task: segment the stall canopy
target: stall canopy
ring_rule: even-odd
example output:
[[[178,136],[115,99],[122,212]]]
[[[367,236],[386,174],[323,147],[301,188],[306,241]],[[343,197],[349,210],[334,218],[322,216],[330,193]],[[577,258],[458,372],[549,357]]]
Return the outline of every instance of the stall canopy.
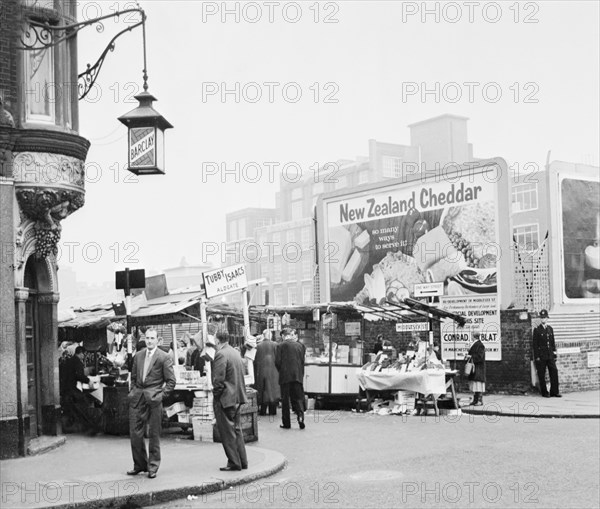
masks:
[[[380,303],[358,304],[354,302],[337,302],[290,306],[251,306],[250,313],[252,317],[273,313],[280,314],[284,313],[297,314],[310,314],[316,309],[323,313],[329,312],[338,313],[354,313],[362,315],[366,319],[372,321],[384,320],[405,321],[410,321],[416,316],[430,317],[438,321],[445,319],[452,319],[460,326],[464,325],[466,320],[463,316],[449,312],[432,305],[413,299],[407,298],[401,301],[381,301]]]
[[[152,299],[147,300],[145,304],[131,314],[132,325],[163,324],[188,322],[191,320],[196,321],[200,321],[200,301],[204,294],[203,290],[175,293]],[[212,302],[209,300],[207,304],[207,313],[213,315],[219,315],[228,316],[239,319],[243,319],[242,311],[227,304]]]

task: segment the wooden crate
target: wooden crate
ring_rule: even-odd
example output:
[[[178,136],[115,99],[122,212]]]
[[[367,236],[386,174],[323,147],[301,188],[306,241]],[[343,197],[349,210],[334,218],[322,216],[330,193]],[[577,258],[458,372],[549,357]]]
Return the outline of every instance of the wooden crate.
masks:
[[[253,442],[258,440],[258,408],[256,391],[252,389],[248,389],[247,392],[248,403],[241,406],[241,425],[243,432],[245,443]],[[213,438],[215,442],[221,442],[220,435],[217,427],[215,423]]]

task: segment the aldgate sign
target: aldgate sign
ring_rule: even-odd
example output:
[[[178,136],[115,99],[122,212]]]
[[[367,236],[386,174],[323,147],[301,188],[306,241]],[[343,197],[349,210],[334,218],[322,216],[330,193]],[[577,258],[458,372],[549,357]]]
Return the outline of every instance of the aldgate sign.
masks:
[[[248,285],[245,264],[239,264],[202,273],[203,277],[207,299],[217,296],[245,289]]]

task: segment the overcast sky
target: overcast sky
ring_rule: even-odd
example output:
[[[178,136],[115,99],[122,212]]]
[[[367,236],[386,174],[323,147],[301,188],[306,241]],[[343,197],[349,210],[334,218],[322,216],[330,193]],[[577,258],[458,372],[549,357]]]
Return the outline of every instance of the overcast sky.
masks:
[[[551,159],[598,164],[599,14],[597,1],[483,2],[427,3],[432,12],[423,17],[422,2],[376,1],[306,2],[227,2],[232,12],[223,17],[223,2],[155,1],[140,2],[147,14],[147,42],[149,89],[159,100],[153,106],[176,127],[166,134],[166,175],[131,178],[124,168],[127,157],[126,129],[116,118],[137,106],[130,97],[142,84],[142,32],[139,28],[121,37],[105,62],[94,90],[80,104],[80,134],[90,141],[85,207],[64,221],[59,265],[71,265],[80,281],[113,281],[115,271],[128,267],[157,271],[177,265],[184,255],[190,264],[202,262],[202,243],[225,241],[225,213],[246,207],[274,206],[280,173],[271,179],[265,162],[298,164],[306,176],[313,165],[368,154],[368,140],[409,144],[409,123],[446,113],[468,116],[469,137],[476,157],[503,157],[512,165],[533,162],[543,166],[548,150],[552,151]],[[110,38],[134,17],[105,21],[103,34],[89,27],[79,35],[79,70],[94,62]],[[208,163],[224,164],[229,169],[251,162],[260,163],[264,174],[258,181],[236,183],[234,174],[202,175]],[[116,1],[81,2],[80,20],[114,12]],[[233,91],[238,83],[240,103],[233,92],[222,98],[223,85]],[[423,86],[441,93],[422,97]],[[63,243],[78,243],[69,255]],[[119,2],[124,9],[133,2]]]

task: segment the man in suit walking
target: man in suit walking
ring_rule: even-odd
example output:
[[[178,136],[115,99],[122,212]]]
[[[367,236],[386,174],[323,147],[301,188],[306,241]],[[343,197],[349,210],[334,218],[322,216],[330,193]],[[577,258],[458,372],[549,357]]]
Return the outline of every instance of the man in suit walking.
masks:
[[[547,310],[542,309],[539,315],[542,323],[536,327],[533,332],[533,345],[535,364],[539,380],[540,392],[543,397],[562,397],[559,393],[559,389],[558,372],[555,361],[557,357],[553,328],[547,324],[548,316]],[[548,393],[545,378],[546,367],[548,369],[550,380],[550,393]]]
[[[157,347],[158,342],[157,331],[151,328],[146,331],[146,342],[147,348],[141,350],[134,356],[131,377],[131,389],[128,397],[129,401],[129,416],[131,449],[134,463],[133,469],[127,472],[128,475],[136,475],[141,472],[148,472],[148,478],[155,478],[161,461],[160,448],[160,436],[163,407],[162,402],[174,389],[176,381],[171,357]],[[146,448],[144,437],[144,433],[147,423],[149,427],[149,456]]]
[[[279,383],[281,388],[282,408],[282,423],[280,427],[286,429],[291,428],[290,415],[290,399],[292,410],[296,413],[300,429],[305,429],[304,417],[305,405],[305,399],[303,386],[305,353],[305,346],[298,342],[297,334],[295,330],[290,328],[284,328],[280,334],[284,341],[277,346],[275,363],[279,373]]]
[[[228,460],[226,467],[221,467],[220,471],[237,471],[248,468],[248,462],[241,424],[241,406],[247,402],[244,377],[245,370],[240,353],[229,345],[229,334],[220,331],[216,336],[218,341],[217,350],[212,366],[213,402],[217,426],[224,450]]]

